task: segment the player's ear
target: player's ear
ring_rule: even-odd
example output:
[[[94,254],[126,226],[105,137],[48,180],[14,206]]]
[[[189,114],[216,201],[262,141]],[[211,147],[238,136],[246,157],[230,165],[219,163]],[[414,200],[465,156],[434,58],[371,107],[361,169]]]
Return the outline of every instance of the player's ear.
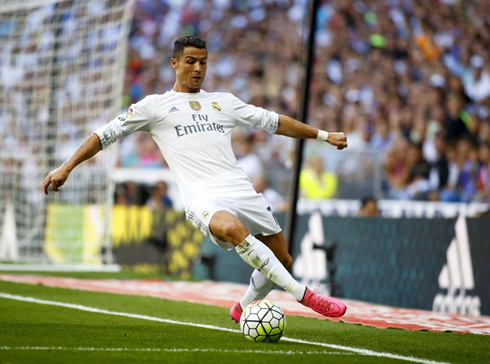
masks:
[[[170,62],[173,68],[175,69],[178,63],[178,60],[174,58],[171,58]]]

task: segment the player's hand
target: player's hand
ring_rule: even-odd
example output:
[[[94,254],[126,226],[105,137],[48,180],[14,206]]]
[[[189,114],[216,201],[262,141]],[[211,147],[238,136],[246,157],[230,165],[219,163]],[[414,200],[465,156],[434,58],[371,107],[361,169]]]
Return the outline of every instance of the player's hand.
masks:
[[[60,166],[60,167],[48,173],[48,174],[44,180],[44,192],[47,196],[48,192],[48,188],[51,184],[51,189],[54,191],[58,192],[60,187],[63,186],[67,179],[70,172],[67,170],[62,166]]]
[[[341,150],[348,147],[347,139],[345,133],[341,132],[329,132],[327,142],[332,145],[337,147],[338,150]]]

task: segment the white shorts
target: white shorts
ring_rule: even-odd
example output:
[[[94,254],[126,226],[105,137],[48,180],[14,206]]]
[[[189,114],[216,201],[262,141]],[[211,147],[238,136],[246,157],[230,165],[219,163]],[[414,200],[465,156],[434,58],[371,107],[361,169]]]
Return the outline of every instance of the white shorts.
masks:
[[[268,204],[262,194],[257,194],[254,190],[229,193],[225,193],[219,196],[213,196],[203,197],[194,201],[185,207],[186,217],[190,222],[206,236],[208,236],[215,244],[224,249],[230,250],[234,247],[231,243],[219,239],[210,232],[209,223],[216,212],[224,210],[230,213],[240,220],[245,226],[251,235],[255,235],[260,234],[266,236],[275,234],[282,231]]]

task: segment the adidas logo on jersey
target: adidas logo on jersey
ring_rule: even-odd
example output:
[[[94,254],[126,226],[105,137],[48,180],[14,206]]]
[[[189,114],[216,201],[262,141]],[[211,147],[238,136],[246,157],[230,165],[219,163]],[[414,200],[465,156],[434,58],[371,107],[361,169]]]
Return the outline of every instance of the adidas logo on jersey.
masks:
[[[447,250],[446,255],[447,262],[443,267],[438,278],[439,288],[447,290],[447,294],[438,293],[435,297],[433,303],[433,311],[464,314],[475,316],[480,316],[481,301],[478,295],[472,296],[468,291],[474,290],[475,286],[472,262],[470,251],[470,245],[468,232],[465,218],[461,214],[455,225],[455,237],[451,242]]]
[[[169,113],[176,112],[176,111],[180,111],[178,108],[174,107],[172,107],[169,111]]]

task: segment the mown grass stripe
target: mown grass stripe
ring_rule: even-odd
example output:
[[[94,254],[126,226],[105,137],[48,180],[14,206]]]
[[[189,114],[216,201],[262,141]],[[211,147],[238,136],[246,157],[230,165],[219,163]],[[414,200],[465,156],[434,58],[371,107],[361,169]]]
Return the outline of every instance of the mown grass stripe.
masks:
[[[32,297],[21,296],[4,293],[0,293],[0,297],[20,301],[55,306],[75,309],[83,311],[118,316],[140,319],[172,324],[203,328],[228,332],[241,333],[239,330],[235,330],[218,326],[179,321],[144,315],[112,311],[80,305],[47,300],[43,300]],[[291,342],[326,347],[333,349],[346,351],[368,356],[383,357],[425,364],[446,364],[443,362],[439,362],[426,359],[422,359],[409,356],[404,356],[390,353],[380,352],[364,349],[339,345],[316,342],[312,342],[293,338],[283,337],[282,340]]]
[[[286,351],[282,350],[239,350],[217,349],[210,349],[196,348],[192,349],[184,348],[105,348],[83,347],[27,347],[23,346],[19,347],[2,346],[0,350],[11,351],[17,350],[24,351],[85,351],[94,352],[98,351],[109,352],[165,352],[188,353],[226,353],[249,354],[271,354],[294,355],[358,355],[355,353],[335,352],[323,350],[324,351],[296,351],[290,350]]]

